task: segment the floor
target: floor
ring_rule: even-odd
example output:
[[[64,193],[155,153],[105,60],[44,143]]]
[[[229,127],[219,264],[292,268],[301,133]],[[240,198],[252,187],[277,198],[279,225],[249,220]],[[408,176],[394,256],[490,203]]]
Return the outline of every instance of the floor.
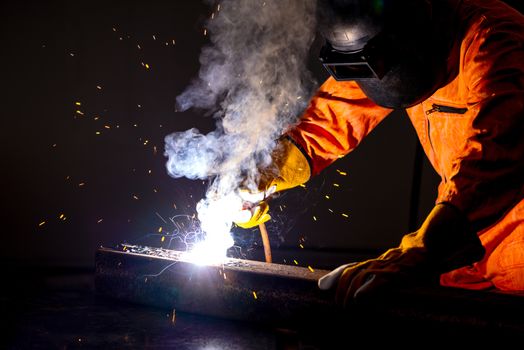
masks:
[[[320,347],[300,337],[298,332],[287,329],[275,329],[271,327],[181,313],[173,314],[173,310],[165,310],[120,302],[96,296],[93,287],[93,276],[90,272],[79,273],[74,271],[31,275],[29,280],[21,281],[19,276],[9,276],[12,288],[4,288],[0,294],[2,309],[3,348],[14,349],[74,349],[78,348],[111,349],[156,349],[160,348],[179,349],[315,349]]]

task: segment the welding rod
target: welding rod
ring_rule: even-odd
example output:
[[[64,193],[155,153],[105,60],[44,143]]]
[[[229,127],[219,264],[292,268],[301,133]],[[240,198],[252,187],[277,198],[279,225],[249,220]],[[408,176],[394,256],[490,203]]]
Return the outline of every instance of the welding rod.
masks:
[[[261,237],[262,239],[266,263],[272,263],[272,260],[271,249],[268,234],[265,224],[266,223],[260,223],[259,226]]]

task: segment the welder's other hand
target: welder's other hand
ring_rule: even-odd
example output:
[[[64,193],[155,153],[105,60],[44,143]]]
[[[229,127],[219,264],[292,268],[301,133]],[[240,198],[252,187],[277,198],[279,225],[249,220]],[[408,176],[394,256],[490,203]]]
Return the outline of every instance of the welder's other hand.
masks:
[[[269,209],[269,205],[264,201],[260,201],[257,205],[251,208],[246,208],[240,211],[237,217],[234,222],[238,226],[246,229],[255,227],[271,219],[271,217],[268,213]]]
[[[332,276],[327,275],[322,278],[331,278],[330,283],[324,280],[322,282],[324,288],[336,286],[335,300],[337,304],[347,307],[353,302],[364,296],[369,296],[377,292],[385,291],[392,287],[416,282],[421,283],[429,282],[432,280],[437,281],[436,275],[426,268],[425,256],[422,249],[415,248],[405,251],[400,248],[394,248],[389,250],[377,258],[358,263],[342,266],[332,272]],[[319,286],[322,284],[319,279]],[[337,276],[338,280],[334,281]]]
[[[328,289],[334,286],[337,279],[335,299],[337,303],[346,307],[359,298],[388,290],[392,287],[432,283],[438,284],[440,274],[472,263],[481,259],[484,254],[484,249],[476,233],[472,231],[467,220],[458,209],[448,204],[437,204],[418,231],[405,235],[399,247],[390,249],[377,258],[355,264],[343,265],[319,280],[319,288]]]
[[[325,275],[318,280],[318,285],[321,290],[329,290],[335,287],[337,284],[340,277],[346,268],[358,264],[358,262],[354,262],[356,263],[350,263],[342,265],[337,268],[329,273]]]

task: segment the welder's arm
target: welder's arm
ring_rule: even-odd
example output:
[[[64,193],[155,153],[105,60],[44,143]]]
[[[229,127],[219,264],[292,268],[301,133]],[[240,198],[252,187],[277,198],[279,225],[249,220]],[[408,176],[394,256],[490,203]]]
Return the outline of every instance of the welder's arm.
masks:
[[[391,111],[378,106],[368,99],[355,82],[338,82],[330,77],[319,89],[316,94],[311,100],[309,106],[297,124],[287,131],[276,150],[273,167],[262,171],[262,175],[258,193],[244,193],[246,202],[254,203],[254,206],[245,210],[244,221],[235,221],[239,227],[249,228],[271,219],[268,213],[269,207],[265,201],[268,196],[275,192],[285,190],[299,185],[307,181],[311,175],[315,175],[330,164],[353,150]]]
[[[307,109],[296,125],[286,133],[304,152],[310,161],[312,175],[316,175],[329,165],[350,152],[357,147],[360,143],[392,110],[377,105],[368,98],[354,81],[337,81],[330,77],[324,83],[311,100]]]

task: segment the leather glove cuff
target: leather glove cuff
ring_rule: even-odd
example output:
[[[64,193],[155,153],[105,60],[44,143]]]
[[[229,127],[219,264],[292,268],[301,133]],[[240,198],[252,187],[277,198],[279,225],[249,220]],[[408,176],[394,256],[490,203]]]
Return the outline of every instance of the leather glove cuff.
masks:
[[[259,185],[259,190],[266,191],[274,186],[276,187],[271,192],[278,192],[298,186],[308,181],[311,176],[311,171],[308,159],[295,143],[287,137],[283,137],[279,142],[272,156],[273,160],[273,164],[269,167],[261,171],[261,177]]]

